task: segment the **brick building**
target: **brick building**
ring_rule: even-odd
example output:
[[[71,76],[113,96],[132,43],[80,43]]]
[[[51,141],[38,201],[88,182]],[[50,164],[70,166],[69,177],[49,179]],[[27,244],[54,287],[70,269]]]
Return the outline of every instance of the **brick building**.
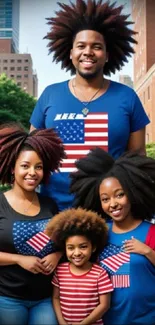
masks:
[[[134,56],[134,87],[143,104],[151,122],[146,128],[146,143],[155,142],[155,39],[154,35],[155,27],[155,0],[132,0],[132,16],[135,23],[134,30],[139,32],[136,36],[138,43],[135,47],[136,54]]]
[[[19,86],[26,92],[35,97],[37,97],[38,93],[38,83],[37,74],[33,72],[32,63],[32,59],[30,54],[20,54],[18,49],[19,47],[19,22],[20,4],[20,0],[0,0],[0,74],[5,73],[7,77],[14,80],[17,84]]]

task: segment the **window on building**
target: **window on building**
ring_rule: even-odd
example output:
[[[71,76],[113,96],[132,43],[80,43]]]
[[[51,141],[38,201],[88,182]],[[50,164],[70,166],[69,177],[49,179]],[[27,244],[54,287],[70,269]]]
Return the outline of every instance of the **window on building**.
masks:
[[[17,67],[17,71],[21,71],[23,69],[21,67]]]
[[[23,89],[26,90],[27,90],[28,84],[26,83],[24,83],[24,85]]]
[[[10,62],[13,63],[16,61],[13,59],[11,59]]]
[[[17,75],[16,77],[17,79],[21,79],[21,75]]]
[[[9,76],[12,78],[14,78],[14,75],[12,74]]]
[[[21,85],[21,82],[17,82],[17,84],[20,88]]]
[[[15,67],[10,67],[10,70],[13,71],[15,70]]]
[[[4,67],[3,69],[4,71],[8,70],[8,67]]]
[[[28,74],[24,74],[24,78],[28,78]]]
[[[24,71],[28,71],[28,66],[25,66],[24,69]]]
[[[3,63],[7,63],[9,61],[5,59],[4,61],[3,59]]]
[[[20,59],[18,59],[17,62],[20,63],[23,61]]]
[[[29,62],[29,60],[27,59],[25,59],[24,62]]]

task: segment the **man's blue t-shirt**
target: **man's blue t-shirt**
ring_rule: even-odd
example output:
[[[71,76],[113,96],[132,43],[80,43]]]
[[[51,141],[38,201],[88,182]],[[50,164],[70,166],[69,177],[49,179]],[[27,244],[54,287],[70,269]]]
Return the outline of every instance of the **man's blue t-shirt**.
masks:
[[[49,185],[42,188],[43,194],[51,197],[55,199],[58,205],[60,210],[68,207],[72,205],[73,196],[69,192],[70,179],[69,175],[74,169],[74,161],[86,155],[91,148],[98,146],[106,150],[115,158],[116,158],[126,151],[130,134],[143,128],[150,122],[138,97],[133,89],[117,82],[111,81],[108,90],[98,98],[92,101],[86,106],[89,110],[87,117],[83,116],[82,111],[85,105],[75,97],[70,91],[68,85],[68,81],[59,83],[54,84],[47,87],[42,94],[39,99],[32,114],[30,121],[35,128],[55,128],[63,140],[68,159],[65,159],[60,169],[61,173],[54,173],[51,177]]]

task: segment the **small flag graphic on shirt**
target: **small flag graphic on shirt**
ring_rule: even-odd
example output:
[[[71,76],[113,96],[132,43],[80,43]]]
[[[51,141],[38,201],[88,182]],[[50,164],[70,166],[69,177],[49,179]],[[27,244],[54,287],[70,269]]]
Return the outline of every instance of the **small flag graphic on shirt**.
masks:
[[[121,247],[118,247],[114,245],[111,244],[106,247],[100,257],[100,265],[105,269],[111,274],[111,278],[114,288],[120,288],[129,287],[130,285],[129,266],[130,258],[130,254],[126,253],[127,252],[122,251]]]
[[[28,240],[27,241],[26,243],[28,244],[32,247],[38,252],[40,252],[47,244],[50,240],[50,239],[44,232],[40,232],[36,234]]]
[[[65,172],[71,172],[75,170],[75,164],[74,166],[75,160],[83,157],[88,154],[89,150],[93,148],[98,147],[98,146],[107,151],[108,149],[108,113],[90,113],[86,116],[83,116],[83,114],[57,114],[54,121],[55,123],[55,127],[64,143],[65,150],[67,155],[67,159],[64,159],[61,166],[60,171]]]
[[[129,262],[130,260],[130,256],[129,254],[124,252],[120,252],[120,253],[109,257],[104,259],[105,260],[101,261],[105,265],[114,272],[115,272],[124,264]]]

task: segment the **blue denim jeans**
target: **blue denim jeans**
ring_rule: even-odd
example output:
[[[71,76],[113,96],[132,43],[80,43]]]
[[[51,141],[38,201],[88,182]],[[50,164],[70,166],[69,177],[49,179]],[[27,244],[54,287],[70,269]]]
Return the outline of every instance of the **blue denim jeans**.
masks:
[[[57,325],[58,323],[53,309],[52,304],[51,298],[36,301],[32,301],[13,298],[6,297],[4,296],[0,296],[0,325]]]

